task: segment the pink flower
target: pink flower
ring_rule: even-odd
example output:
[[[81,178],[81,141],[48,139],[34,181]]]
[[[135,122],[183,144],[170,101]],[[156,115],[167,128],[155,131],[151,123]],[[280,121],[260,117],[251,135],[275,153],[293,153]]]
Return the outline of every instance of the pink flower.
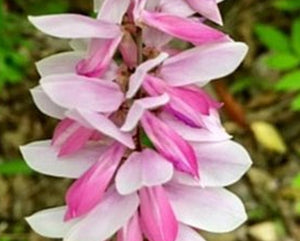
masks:
[[[54,132],[52,140],[35,142],[21,147],[22,154],[27,164],[36,171],[52,176],[76,179],[66,193],[66,206],[44,210],[25,219],[37,233],[50,238],[62,238],[66,241],[107,241],[116,235],[117,241],[141,241],[145,238],[151,241],[205,241],[194,229],[218,233],[232,231],[246,220],[245,208],[239,198],[224,188],[239,180],[251,165],[251,158],[243,147],[232,141],[222,126],[218,112],[222,105],[211,98],[201,87],[213,80],[229,75],[239,66],[247,51],[246,44],[233,41],[225,34],[205,24],[204,18],[222,24],[217,0],[150,0],[94,0],[95,10],[98,14],[96,19],[74,14],[54,15],[28,18],[38,29],[52,36],[69,39],[73,51],[58,54],[39,61],[36,66],[41,76],[40,85],[31,90],[34,101],[41,112],[60,120]],[[168,43],[174,38],[196,45],[188,50],[171,48]]]

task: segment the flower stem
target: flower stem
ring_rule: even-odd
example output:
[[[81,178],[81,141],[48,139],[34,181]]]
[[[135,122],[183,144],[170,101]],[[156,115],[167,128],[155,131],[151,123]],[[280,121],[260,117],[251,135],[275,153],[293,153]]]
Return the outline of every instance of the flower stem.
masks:
[[[137,51],[137,64],[140,65],[143,61],[143,46],[142,33],[142,29],[138,28],[136,37]],[[143,150],[142,149],[141,136],[141,132],[142,132],[140,124],[137,127],[137,131],[135,141],[136,139],[136,149],[139,151]],[[136,98],[141,98],[142,96],[142,92],[140,89],[139,92],[137,94]]]

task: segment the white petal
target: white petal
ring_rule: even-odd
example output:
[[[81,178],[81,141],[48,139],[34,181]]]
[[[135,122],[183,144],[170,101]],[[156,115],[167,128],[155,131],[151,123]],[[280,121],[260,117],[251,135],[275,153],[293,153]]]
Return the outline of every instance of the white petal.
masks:
[[[129,7],[129,5],[131,1],[129,0],[104,0],[99,13],[98,15],[98,19],[105,21],[114,23],[121,24],[124,14],[125,14]]]
[[[154,151],[149,149],[147,149],[140,153],[137,152],[133,153],[121,167],[118,172],[116,178],[116,188],[120,194],[125,195],[132,193],[138,190],[143,187],[148,187],[157,186],[163,184],[167,182],[172,178],[173,172],[173,167],[171,163],[164,159],[164,158]]]
[[[211,143],[203,143],[193,144],[194,149],[198,160],[199,166],[199,171],[200,179],[196,180],[183,173],[177,172],[174,176],[174,181],[187,185],[206,187],[221,187],[230,185],[238,181],[246,172],[250,167],[252,163],[251,159],[248,153],[242,146],[237,143],[233,141],[228,140],[226,141]]]
[[[120,28],[115,24],[104,22],[88,17],[82,15],[74,14],[59,14],[55,15],[50,15],[33,17],[33,16],[28,17],[30,22],[37,28],[47,34],[55,37],[64,38],[102,38],[107,39],[114,38],[120,35]]]
[[[201,182],[203,186],[217,187],[218,186],[226,186],[234,183],[238,181],[246,172],[250,167],[252,163],[251,159],[247,151],[239,144],[233,141],[228,140],[228,141],[214,143],[198,144],[193,145],[199,164],[201,170],[200,175]]]
[[[137,92],[141,86],[147,73],[152,69],[156,67],[161,64],[164,60],[168,58],[168,54],[166,53],[161,53],[160,55],[153,59],[151,59],[145,62],[138,66],[134,74],[132,75],[131,76],[129,82],[129,89],[126,95],[127,98],[132,98]]]
[[[53,102],[60,106],[65,108],[70,109],[78,108],[85,109],[97,112],[109,112],[114,111],[118,109],[123,100],[124,96],[118,85],[115,83],[107,81],[102,81],[96,78],[91,78],[74,74],[70,74],[66,74],[52,75],[44,77],[40,80],[41,86],[45,92]]]
[[[63,119],[65,116],[64,112],[65,114],[66,109],[59,106],[52,101],[46,94],[40,86],[38,86],[30,90],[32,96],[35,104],[41,112],[51,117],[59,119]]]
[[[58,158],[58,150],[52,146],[50,140],[34,142],[24,146],[20,147],[21,152],[27,164],[33,169],[41,173],[53,176],[60,177],[74,178],[78,178],[96,162],[103,151],[104,147],[100,146],[88,147],[80,151],[73,155],[70,155],[66,157]]]
[[[176,55],[165,61],[161,68],[160,75],[169,84],[173,86],[181,86],[194,83],[197,83],[202,86],[211,80],[221,78],[226,76],[233,72],[240,64],[246,55],[248,48],[246,44],[239,42],[227,42],[223,43],[220,43],[204,45],[200,47],[196,47]]]
[[[167,93],[163,94],[164,95],[153,97],[148,97],[136,100],[135,100],[128,113],[125,122],[121,128],[121,130],[126,132],[131,131],[134,129],[140,120],[144,113],[144,111],[154,109],[163,106],[169,102],[170,98]]]
[[[122,227],[126,224],[136,211],[138,207],[139,201],[137,194],[133,194],[124,196],[119,195],[116,191],[109,191],[104,197],[101,202],[76,225],[72,228],[66,236],[65,235],[64,241],[77,241],[81,240],[96,241],[104,241],[109,238]]]
[[[246,221],[247,217],[243,204],[238,197],[225,189],[219,188],[206,188],[204,189],[195,187],[179,186],[169,186],[165,189],[168,191],[170,201],[178,221],[190,226],[203,230],[216,233],[227,232],[234,230]]]
[[[76,222],[75,220],[70,222],[64,222],[64,216],[66,211],[66,207],[64,205],[63,207],[59,207],[45,210],[38,212],[29,217],[26,218],[26,220],[33,230],[37,233],[45,237],[52,238],[63,238],[65,235],[71,228]]]
[[[205,241],[198,232],[197,232],[191,228],[183,224],[180,224],[179,227],[178,233],[176,241]]]
[[[76,73],[76,66],[80,60],[84,59],[86,53],[82,52],[73,51],[71,52],[67,52],[54,55],[51,56],[43,59],[36,63],[37,69],[41,77],[43,77],[54,74],[75,73]]]

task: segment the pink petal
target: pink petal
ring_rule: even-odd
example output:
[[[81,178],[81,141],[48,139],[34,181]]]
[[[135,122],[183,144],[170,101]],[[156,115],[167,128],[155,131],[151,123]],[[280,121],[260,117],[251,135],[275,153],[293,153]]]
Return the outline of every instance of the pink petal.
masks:
[[[144,116],[142,118],[142,125],[147,135],[150,139],[158,151],[168,160],[173,163],[176,168],[181,171],[186,172],[198,178],[198,165],[194,151],[190,144],[181,137],[172,129],[167,125],[159,119],[149,112],[145,112]]]
[[[110,189],[105,195],[100,203],[79,222],[71,229],[65,237],[65,241],[73,241],[84,240],[93,241],[106,240],[110,237],[127,223],[137,210],[139,202],[138,196],[134,194],[124,196],[117,194],[118,193]]]
[[[80,125],[74,121],[68,118],[65,118],[59,122],[55,128],[52,139],[52,144],[55,145],[59,146],[67,139],[71,132],[72,133],[73,133],[74,130],[77,130]],[[70,130],[71,128],[71,131]]]
[[[223,24],[222,17],[218,7],[217,2],[216,0],[186,0],[190,5],[193,9],[202,15],[206,18],[215,22],[221,25]]]
[[[117,37],[120,33],[120,29],[117,25],[110,23],[98,20],[93,19],[85,16],[73,14],[59,14],[57,15],[51,15],[34,17],[30,16],[29,21],[37,28],[41,31],[47,34],[55,37],[64,38],[101,38],[108,39]]]
[[[243,204],[238,197],[225,189],[219,188],[205,188],[205,189],[180,185],[176,186],[168,186],[166,189],[168,193],[168,197],[177,219],[181,222],[187,225],[203,230],[216,233],[227,232],[234,230],[246,221],[247,217]]]
[[[95,163],[103,151],[105,146],[94,146],[88,147],[80,151],[75,155],[71,155],[66,157],[60,158],[58,156],[58,148],[52,146],[50,140],[47,141],[41,141],[28,144],[20,147],[21,152],[24,159],[28,165],[33,169],[41,173],[57,177],[75,178],[79,177]]]
[[[183,86],[189,84],[196,83],[202,86],[211,80],[221,78],[226,76],[233,72],[240,64],[246,55],[248,48],[244,43],[236,42],[228,42],[224,43],[210,44],[205,46],[192,48],[166,60],[161,68],[160,75],[167,83],[173,86]]]
[[[213,142],[224,141],[230,139],[231,137],[225,130],[222,126],[217,125],[213,128],[208,128],[210,129],[204,128],[192,127],[166,113],[161,113],[160,117],[165,123],[173,129],[184,139],[188,141],[195,142]],[[205,124],[205,119],[204,122]]]
[[[98,19],[109,22],[119,24],[123,23],[122,22],[122,20],[129,7],[130,1],[132,0],[104,0],[102,4],[101,8],[98,14]]]
[[[143,11],[141,15],[142,21],[149,26],[153,27],[172,36],[183,40],[188,41],[197,45],[219,41],[225,38],[225,34],[206,25],[200,22],[197,22],[193,20],[165,13],[157,13],[153,12]]]
[[[119,49],[122,55],[124,62],[128,67],[132,69],[132,68],[136,67],[137,63],[137,56],[138,56],[136,43],[135,42],[130,33],[126,32],[125,33],[121,42],[119,46]]]
[[[81,177],[76,181],[72,185],[68,190],[66,197],[66,201],[68,209],[65,216],[65,220],[68,220],[79,217],[87,213],[92,209],[99,203],[115,172],[124,154],[125,150],[124,146],[118,144],[114,144],[104,151],[98,161]]]
[[[73,154],[82,149],[93,135],[93,130],[85,128],[86,127],[79,127],[75,132],[70,135],[62,145],[60,148],[60,150],[58,156],[60,157],[68,155]]]
[[[41,85],[43,89],[52,101],[58,105],[64,108],[71,109],[77,108],[81,109],[85,109],[98,112],[109,112],[117,110],[123,100],[123,94],[120,89],[118,85],[114,83],[100,80],[95,78],[89,78],[73,74],[65,74],[63,75],[53,75],[45,77],[41,79]]]
[[[148,240],[155,241],[175,241],[177,236],[178,230],[178,223],[174,215],[173,211],[171,207],[168,199],[164,190],[161,186],[158,186],[150,188],[144,188],[140,190],[140,206],[141,220],[144,233]]]
[[[164,105],[169,102],[170,98],[167,94],[163,94],[163,95],[155,97],[148,97],[136,100],[135,100],[128,113],[125,122],[121,128],[121,130],[126,132],[131,131],[135,128],[146,110],[148,110],[155,109]]]
[[[122,38],[122,35],[121,35],[111,40],[101,39],[92,39],[89,50],[86,58],[81,60],[76,66],[76,70],[78,74],[83,75],[90,77],[101,77],[107,70],[110,66],[113,60],[112,60],[115,53]]]
[[[138,213],[136,213],[128,222],[120,231],[118,231],[117,237],[117,241],[143,241],[143,238],[139,221]]]
[[[180,120],[193,127],[202,127],[206,124],[203,122],[203,118],[209,114],[211,109],[217,109],[221,107],[221,104],[212,99],[211,97],[202,90],[196,87],[189,86],[183,87],[171,87],[167,85],[164,81],[158,78],[148,75],[145,80],[143,84],[144,89],[151,95],[155,95],[160,94],[166,92],[170,95],[170,99],[169,103],[165,106],[164,110],[168,112],[173,115]]]
[[[40,86],[38,86],[30,90],[30,92],[33,98],[35,104],[40,111],[45,114],[51,117],[58,119],[62,119],[65,117],[65,113],[66,109],[54,103],[47,95]]]
[[[67,52],[54,55],[51,56],[43,59],[36,63],[37,69],[41,77],[43,77],[54,74],[76,73],[76,66],[79,62],[81,60],[84,58],[85,54],[84,52],[78,52],[72,51],[74,52]]]
[[[161,53],[160,55],[153,59],[151,59],[145,62],[138,66],[134,74],[132,75],[131,76],[129,82],[129,89],[126,95],[127,98],[132,98],[137,92],[141,86],[143,82],[145,77],[150,70],[156,67],[161,64],[164,60],[168,58],[168,55],[165,53]]]
[[[125,195],[132,193],[144,187],[150,187],[159,185],[163,184],[167,182],[172,178],[173,172],[173,167],[171,163],[170,163],[156,152],[150,149],[146,149],[141,152],[135,152],[131,154],[127,160],[121,167],[118,172],[116,176],[116,188],[120,194]]]
[[[132,137],[130,133],[125,133],[120,130],[113,122],[103,115],[88,111],[76,110],[74,110],[67,113],[67,116],[72,119],[75,120],[83,125],[88,128],[96,130],[103,134],[112,138],[118,141],[128,147],[132,149],[134,149],[135,145],[132,139]]]
[[[32,229],[37,233],[45,237],[52,238],[63,238],[68,231],[75,225],[76,221],[76,220],[67,223],[63,221],[63,217],[66,209],[66,207],[56,207],[58,208],[53,208],[41,211],[36,213],[31,216],[26,218],[26,220]]]

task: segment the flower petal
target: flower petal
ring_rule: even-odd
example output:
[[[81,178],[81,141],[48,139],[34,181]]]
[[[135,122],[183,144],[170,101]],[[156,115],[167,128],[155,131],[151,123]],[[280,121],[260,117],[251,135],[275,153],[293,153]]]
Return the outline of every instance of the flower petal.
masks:
[[[64,38],[102,38],[107,39],[114,38],[120,34],[120,28],[115,24],[93,19],[82,15],[72,14],[56,14],[58,15],[36,16],[37,17],[30,16],[29,21],[37,28],[41,31],[47,34],[55,37]]]
[[[75,241],[82,240],[97,241],[101,240],[103,241],[109,238],[118,230],[125,225],[134,214],[138,207],[139,201],[138,197],[135,193],[130,195],[122,196],[117,193],[117,192],[110,190],[103,198],[101,202],[77,224],[71,229],[65,237],[63,241]],[[91,227],[97,227],[92,229]]]
[[[168,54],[164,53],[161,53],[160,55],[153,59],[151,59],[145,62],[138,66],[134,74],[132,75],[131,76],[129,82],[129,89],[126,95],[127,98],[132,98],[137,92],[141,86],[147,74],[147,72],[161,64],[164,60],[168,58]]]
[[[117,237],[117,241],[143,241],[143,238],[139,221],[138,213],[136,213],[123,228],[119,231],[118,232]]]
[[[78,127],[80,128],[73,133],[72,133],[62,145],[60,148],[60,150],[58,156],[60,157],[73,154],[76,153],[84,147],[92,136],[94,135],[93,130],[88,129],[84,127]]]
[[[140,198],[141,202],[140,206],[141,220],[144,233],[148,240],[155,241],[175,241],[177,236],[178,230],[178,223],[175,217],[172,209],[169,202],[166,194],[164,190],[160,185],[155,187],[147,188],[140,189]]]
[[[126,132],[131,131],[135,128],[138,123],[146,110],[149,110],[157,108],[164,105],[169,102],[170,98],[167,94],[162,94],[164,95],[153,97],[148,97],[136,100],[135,100],[128,113],[125,122],[121,128],[121,130]]]
[[[36,213],[31,216],[26,218],[26,220],[33,230],[37,233],[45,237],[52,238],[63,238],[65,235],[71,228],[76,222],[76,220],[66,223],[63,218],[66,210],[66,207],[56,207],[58,208],[53,208],[41,211]]]
[[[171,163],[170,163],[156,152],[150,149],[146,149],[141,152],[136,152],[132,153],[125,163],[120,167],[116,176],[116,188],[120,194],[125,195],[129,194],[138,190],[143,187],[150,187],[159,185],[163,184],[167,182],[172,178],[173,172],[173,167]]]
[[[90,77],[102,77],[110,66],[113,60],[113,57],[115,53],[122,38],[122,35],[120,35],[113,39],[93,39],[90,44],[89,50],[86,58],[81,60],[76,67],[76,70],[78,74]]]
[[[120,89],[118,85],[114,83],[106,81],[102,81],[98,79],[94,78],[90,78],[73,74],[64,74],[62,75],[53,75],[45,77],[41,79],[41,85],[43,89],[52,101],[63,108],[72,109],[76,108],[89,110],[97,112],[109,112],[117,110],[123,100],[123,94]]]
[[[178,233],[176,241],[205,241],[200,235],[200,234],[191,228],[183,224],[180,224],[179,227]]]
[[[211,44],[199,47],[196,47],[176,55],[165,61],[161,68],[160,75],[167,83],[173,86],[183,86],[188,84],[197,83],[202,86],[211,80],[221,78],[230,74],[238,67],[246,55],[248,48],[244,43],[236,42],[228,42],[224,43]]]
[[[222,41],[226,36],[225,34],[198,21],[194,21],[194,20],[165,13],[158,13],[154,12],[142,11],[141,16],[142,21],[149,26],[157,29],[172,36],[192,43],[197,45],[214,42]]]
[[[189,5],[186,0],[171,0],[173,1],[165,0],[161,0],[160,9],[161,7],[161,12],[168,13],[170,13],[177,16],[186,17],[193,15],[195,12]]]
[[[119,49],[125,64],[130,68],[132,69],[136,67],[138,54],[137,46],[133,38],[130,33],[126,32],[125,32],[122,40],[119,46]]]
[[[193,146],[196,153],[197,158],[201,167],[200,176],[201,174],[201,182],[203,186],[225,186],[230,185],[234,183],[240,179],[246,172],[250,167],[252,163],[251,159],[247,151],[239,144],[233,141],[228,140],[223,142],[194,144]]]
[[[79,177],[95,163],[103,151],[103,146],[88,147],[85,149],[80,151],[74,155],[69,156],[62,158],[58,158],[58,151],[56,147],[51,146],[51,140],[34,142],[24,146],[21,146],[20,149],[24,159],[29,166],[33,169],[39,172],[44,174],[58,177],[77,178]]]
[[[221,14],[219,10],[218,5],[216,0],[186,0],[191,7],[196,11],[206,18],[215,22],[218,24],[222,25],[223,23]]]
[[[135,145],[132,139],[132,137],[130,133],[125,133],[120,130],[110,119],[100,114],[98,114],[93,112],[80,110],[72,110],[74,111],[69,111],[66,115],[71,119],[75,120],[83,125],[88,128],[94,129],[118,141],[128,147],[132,149],[134,149]]]
[[[41,77],[45,77],[49,75],[56,74],[76,73],[76,65],[85,57],[85,53],[83,52],[73,51],[71,52],[67,52],[54,55],[51,56],[43,59],[36,63],[37,69]]]
[[[219,188],[204,188],[181,186],[177,186],[168,186],[166,189],[169,195],[168,195],[172,207],[178,220],[179,221],[187,225],[206,231],[218,233],[231,231],[235,229],[246,221],[247,217],[243,204],[238,197],[225,189]]]
[[[230,139],[231,137],[225,130],[221,125],[215,125],[214,127],[210,128],[202,128],[192,127],[188,125],[183,122],[176,119],[169,114],[165,113],[161,113],[160,117],[165,123],[173,129],[175,129],[177,133],[185,139],[185,140],[193,142],[213,142],[224,141]]]
[[[129,7],[131,0],[104,0],[102,4],[101,8],[98,14],[98,19],[109,22],[119,24],[121,24],[123,17],[127,11]]]
[[[68,220],[79,217],[87,213],[98,204],[101,200],[105,191],[109,184],[123,156],[125,149],[121,144],[116,143],[107,148],[102,154],[97,162],[87,171],[78,179],[74,182],[68,190],[66,195],[67,211],[65,216],[65,220]]]
[[[35,104],[40,111],[45,114],[51,117],[58,119],[63,119],[65,116],[64,112],[65,114],[66,109],[54,103],[47,95],[40,86],[38,86],[30,90],[30,92],[33,98]]]
[[[198,179],[198,165],[194,151],[190,144],[187,142],[172,129],[162,121],[158,118],[149,112],[145,112],[141,120],[143,128],[145,132],[152,142],[156,148],[168,161],[172,162],[176,169],[185,172],[194,176]]]

